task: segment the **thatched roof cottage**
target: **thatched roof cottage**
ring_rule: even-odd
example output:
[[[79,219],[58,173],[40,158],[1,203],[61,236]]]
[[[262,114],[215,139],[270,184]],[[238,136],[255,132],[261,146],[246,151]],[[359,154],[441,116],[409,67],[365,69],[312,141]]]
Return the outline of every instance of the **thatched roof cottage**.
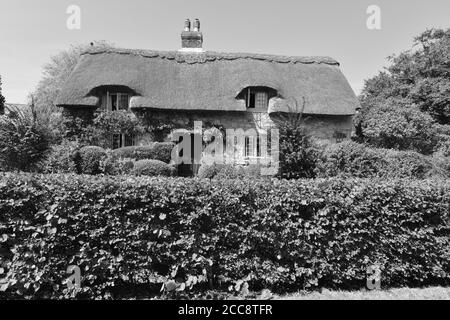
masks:
[[[192,30],[188,19],[181,35],[182,47],[179,51],[157,51],[118,49],[91,50],[82,54],[80,61],[70,76],[56,103],[70,113],[89,113],[98,108],[110,110],[129,109],[138,113],[145,113],[147,117],[172,123],[179,127],[187,126],[194,121],[202,121],[228,128],[261,128],[273,126],[272,118],[281,112],[303,113],[309,119],[308,124],[317,137],[334,141],[348,139],[352,130],[352,117],[359,106],[358,101],[348,82],[340,70],[338,62],[328,57],[301,57],[240,53],[224,53],[203,51],[203,36],[200,30],[200,23],[197,19]],[[115,146],[136,143],[145,143],[145,139],[122,139]]]

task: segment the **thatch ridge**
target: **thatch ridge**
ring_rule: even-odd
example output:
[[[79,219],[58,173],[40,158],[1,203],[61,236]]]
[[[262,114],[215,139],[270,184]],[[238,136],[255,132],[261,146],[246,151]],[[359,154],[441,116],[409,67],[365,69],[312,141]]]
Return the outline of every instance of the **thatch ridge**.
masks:
[[[339,65],[339,62],[330,57],[322,56],[288,56],[251,53],[229,53],[209,51],[198,53],[197,52],[193,53],[176,51],[165,51],[147,50],[135,49],[113,48],[95,48],[90,50],[85,51],[80,55],[92,55],[110,53],[139,56],[147,58],[159,58],[163,59],[174,60],[179,63],[204,63],[219,60],[226,60],[249,59],[257,60],[280,63],[299,63],[308,64],[315,63],[320,64]]]

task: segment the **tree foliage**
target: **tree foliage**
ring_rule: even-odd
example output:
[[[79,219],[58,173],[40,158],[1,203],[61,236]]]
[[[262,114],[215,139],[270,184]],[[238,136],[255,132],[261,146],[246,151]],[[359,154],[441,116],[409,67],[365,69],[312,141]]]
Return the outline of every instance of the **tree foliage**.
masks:
[[[450,125],[450,30],[430,29],[415,38],[413,48],[398,55],[389,58],[390,66],[366,82],[360,98],[362,106],[361,114],[358,118],[358,128],[359,138],[380,147],[416,150],[423,153],[429,153],[436,149],[442,139],[450,139],[447,135],[438,134],[442,125],[446,126]]]
[[[1,75],[0,78],[0,114],[1,116],[4,112],[5,108],[5,98],[2,94],[2,86]]]
[[[307,131],[305,123],[308,120],[303,117],[303,112],[306,102],[303,98],[302,106],[298,106],[298,102],[292,99],[289,99],[288,105],[289,113],[285,113],[279,114],[275,121],[279,130],[280,143],[279,144],[279,163],[280,167],[278,177],[286,179],[312,178],[316,175],[314,174],[316,162],[320,154],[318,146],[310,133]]]
[[[51,124],[52,114],[60,112],[55,104],[56,99],[62,88],[65,82],[68,78],[78,62],[80,58],[81,53],[94,48],[110,48],[112,45],[104,41],[97,41],[92,44],[73,45],[67,50],[65,50],[51,57],[49,62],[43,66],[43,77],[39,82],[36,89],[33,94],[36,99],[36,109],[39,120],[47,124]]]

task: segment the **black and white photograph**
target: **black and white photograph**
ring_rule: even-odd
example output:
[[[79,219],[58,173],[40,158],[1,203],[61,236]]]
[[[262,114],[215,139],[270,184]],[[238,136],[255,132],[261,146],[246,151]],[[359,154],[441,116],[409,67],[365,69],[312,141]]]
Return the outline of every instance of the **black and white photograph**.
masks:
[[[0,0],[0,306],[8,301],[136,301],[163,305],[167,316],[185,319],[226,318],[281,318],[282,304],[296,308],[309,301],[450,300],[450,0],[276,0],[127,0]]]

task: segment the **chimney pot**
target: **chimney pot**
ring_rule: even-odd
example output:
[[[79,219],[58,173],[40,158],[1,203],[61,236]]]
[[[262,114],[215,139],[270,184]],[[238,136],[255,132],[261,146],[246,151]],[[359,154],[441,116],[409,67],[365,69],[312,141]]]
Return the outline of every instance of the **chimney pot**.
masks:
[[[194,31],[199,32],[200,30],[200,21],[199,19],[195,19],[194,24]]]
[[[203,36],[200,30],[200,23],[199,19],[195,19],[194,23],[193,30],[190,29],[191,25],[190,20],[186,18],[185,23],[184,31],[181,33],[182,47],[179,51],[190,52],[203,52],[202,46],[203,42]]]
[[[184,21],[184,31],[191,31],[191,20],[187,19],[185,20]]]

